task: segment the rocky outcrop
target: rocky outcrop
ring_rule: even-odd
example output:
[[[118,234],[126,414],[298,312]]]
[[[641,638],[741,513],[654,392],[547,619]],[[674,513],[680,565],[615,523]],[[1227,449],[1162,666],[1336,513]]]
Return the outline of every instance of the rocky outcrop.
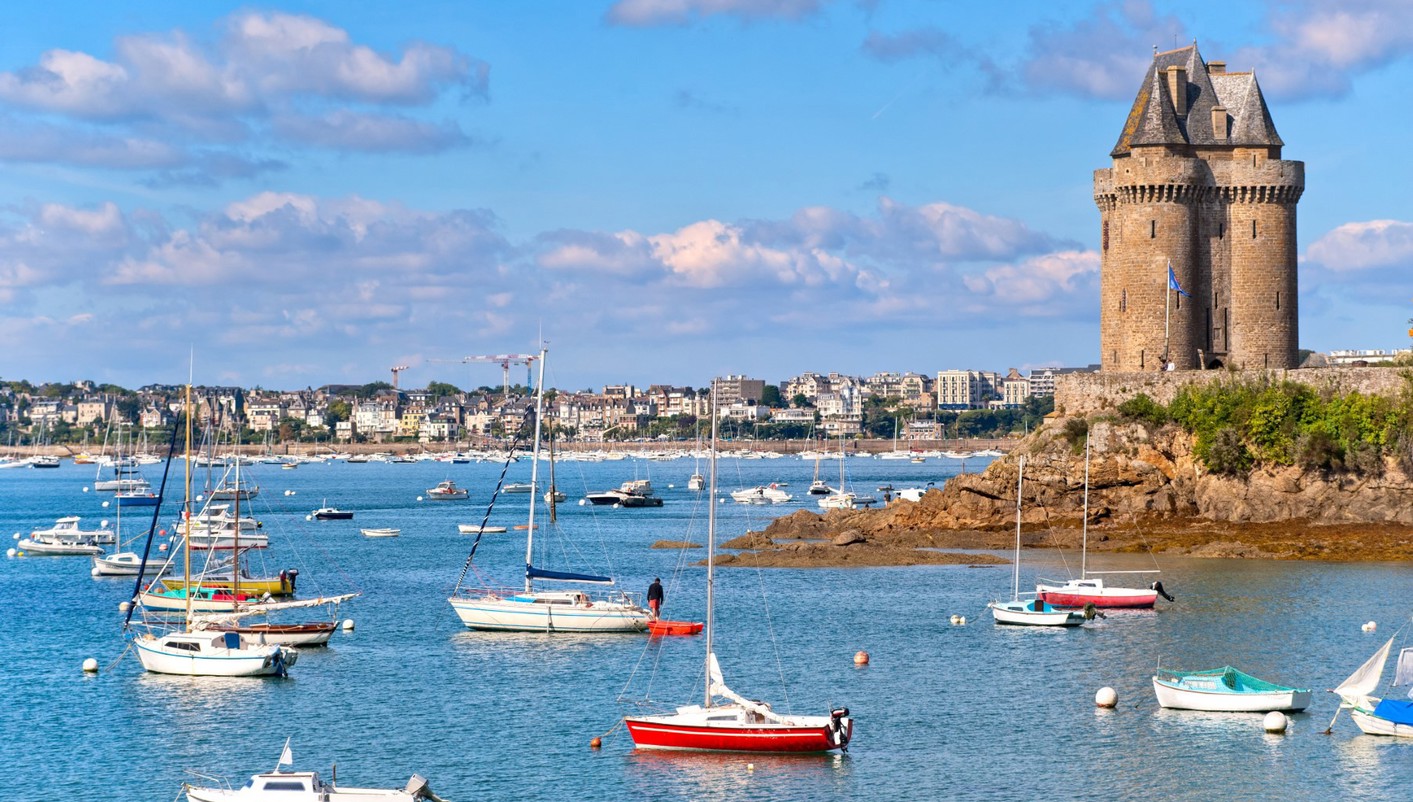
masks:
[[[1193,453],[1194,437],[1173,425],[1152,432],[1142,424],[1095,420],[1090,424],[1089,496],[1090,549],[1104,550],[1157,550],[1201,556],[1237,556],[1297,559],[1408,559],[1413,553],[1413,484],[1390,459],[1381,477],[1327,474],[1288,467],[1259,468],[1243,479],[1208,474]],[[1085,457],[1063,434],[1063,420],[1053,420],[981,473],[958,476],[914,502],[896,500],[880,510],[832,511],[822,515],[804,509],[776,520],[761,533],[752,533],[735,547],[771,552],[793,549],[795,553],[781,564],[798,564],[808,554],[830,564],[848,564],[850,550],[894,547],[928,555],[938,548],[1005,549],[1014,544],[1017,474],[1024,458],[1022,511],[1023,545],[1077,546],[1084,511]],[[799,539],[818,543],[790,545]]]

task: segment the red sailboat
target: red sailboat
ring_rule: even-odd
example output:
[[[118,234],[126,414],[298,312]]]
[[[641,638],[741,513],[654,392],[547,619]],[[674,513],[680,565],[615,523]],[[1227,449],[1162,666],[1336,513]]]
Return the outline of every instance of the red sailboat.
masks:
[[[802,716],[777,714],[768,703],[744,698],[727,687],[712,647],[716,505],[711,503],[708,516],[707,607],[705,627],[707,681],[704,704],[679,707],[671,713],[625,717],[624,722],[636,748],[648,750],[717,751],[768,753],[819,753],[846,749],[852,735],[852,719],[847,708],[838,708],[825,715]],[[708,498],[714,500],[717,493],[715,387],[713,382],[713,424]]]

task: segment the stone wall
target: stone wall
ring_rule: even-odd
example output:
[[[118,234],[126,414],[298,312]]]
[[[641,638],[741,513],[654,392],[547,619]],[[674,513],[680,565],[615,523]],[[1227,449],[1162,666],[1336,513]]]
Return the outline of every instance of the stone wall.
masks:
[[[1258,381],[1264,378],[1274,382],[1287,380],[1342,394],[1358,392],[1368,395],[1395,395],[1407,384],[1413,372],[1405,369],[1340,367],[1287,370],[1136,372],[1107,372],[1062,374],[1056,377],[1055,403],[1057,410],[1066,417],[1110,409],[1141,393],[1164,405],[1171,403],[1182,387],[1226,380]]]

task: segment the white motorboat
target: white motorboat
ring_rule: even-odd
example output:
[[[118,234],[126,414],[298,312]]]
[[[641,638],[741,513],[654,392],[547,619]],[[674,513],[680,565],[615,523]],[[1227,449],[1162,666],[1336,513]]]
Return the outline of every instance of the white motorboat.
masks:
[[[80,516],[66,516],[56,520],[52,527],[32,530],[29,537],[31,541],[50,542],[86,542],[99,545],[107,545],[116,543],[117,539],[116,533],[105,525],[97,530],[85,530],[80,527]]]
[[[293,764],[288,739],[273,772],[254,774],[245,785],[239,788],[231,788],[227,783],[220,787],[207,787],[184,783],[182,789],[189,802],[417,802],[421,800],[445,802],[432,793],[425,779],[414,774],[403,789],[382,789],[338,786],[335,781],[324,782],[316,772],[285,771],[280,767]]]
[[[131,577],[141,575],[148,577],[155,577],[167,573],[172,566],[169,562],[158,560],[149,561],[144,567],[142,556],[134,552],[120,552],[109,555],[96,555],[92,557],[93,566],[91,574],[96,577],[111,577],[116,576]]]
[[[794,499],[789,493],[772,484],[768,486],[762,485],[730,492],[732,499],[738,503],[751,504],[773,504],[786,503]]]
[[[23,556],[88,556],[99,555],[103,553],[103,548],[90,540],[72,540],[68,539],[40,540],[25,538],[17,542],[17,552]]]
[[[458,531],[462,534],[488,534],[505,533],[508,527],[502,526],[490,525],[482,526],[474,524],[458,524]]]
[[[869,507],[877,502],[877,498],[870,496],[861,496],[849,491],[837,492],[830,495],[819,498],[817,502],[818,506],[824,509],[856,509]]]
[[[373,538],[381,538],[396,537],[400,535],[400,529],[396,528],[363,528],[359,531],[366,537]]]
[[[435,487],[427,489],[425,496],[428,500],[463,500],[469,498],[469,490],[457,487],[453,480],[439,482]]]

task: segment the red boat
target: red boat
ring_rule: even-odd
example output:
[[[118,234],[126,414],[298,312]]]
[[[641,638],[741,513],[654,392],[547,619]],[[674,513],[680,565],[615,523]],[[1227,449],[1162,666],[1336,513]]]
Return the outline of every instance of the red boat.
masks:
[[[637,749],[693,751],[724,751],[766,753],[821,753],[845,748],[852,734],[852,722],[844,708],[833,711],[830,716],[781,717],[772,715],[764,704],[751,703],[747,706],[736,704],[682,707],[672,714],[626,718],[625,723]]]
[[[765,753],[820,753],[847,749],[852,733],[852,721],[847,708],[834,709],[826,716],[799,716],[778,714],[766,703],[744,698],[726,686],[712,646],[713,626],[713,583],[716,525],[716,504],[710,504],[708,513],[707,549],[705,651],[707,680],[703,704],[678,707],[674,712],[651,715],[625,717],[624,722],[636,749]],[[715,413],[715,388],[713,384],[710,477],[708,499],[717,497],[716,451],[718,418]],[[650,621],[668,630],[674,625],[703,626],[689,622]]]
[[[1058,585],[1037,584],[1037,598],[1056,607],[1084,607],[1092,603],[1096,608],[1125,609],[1153,609],[1159,591],[1155,589],[1105,587],[1102,579],[1092,578],[1074,579]]]
[[[700,633],[705,625],[701,622],[651,620],[648,625],[649,635],[654,636],[675,636],[694,635]]]

